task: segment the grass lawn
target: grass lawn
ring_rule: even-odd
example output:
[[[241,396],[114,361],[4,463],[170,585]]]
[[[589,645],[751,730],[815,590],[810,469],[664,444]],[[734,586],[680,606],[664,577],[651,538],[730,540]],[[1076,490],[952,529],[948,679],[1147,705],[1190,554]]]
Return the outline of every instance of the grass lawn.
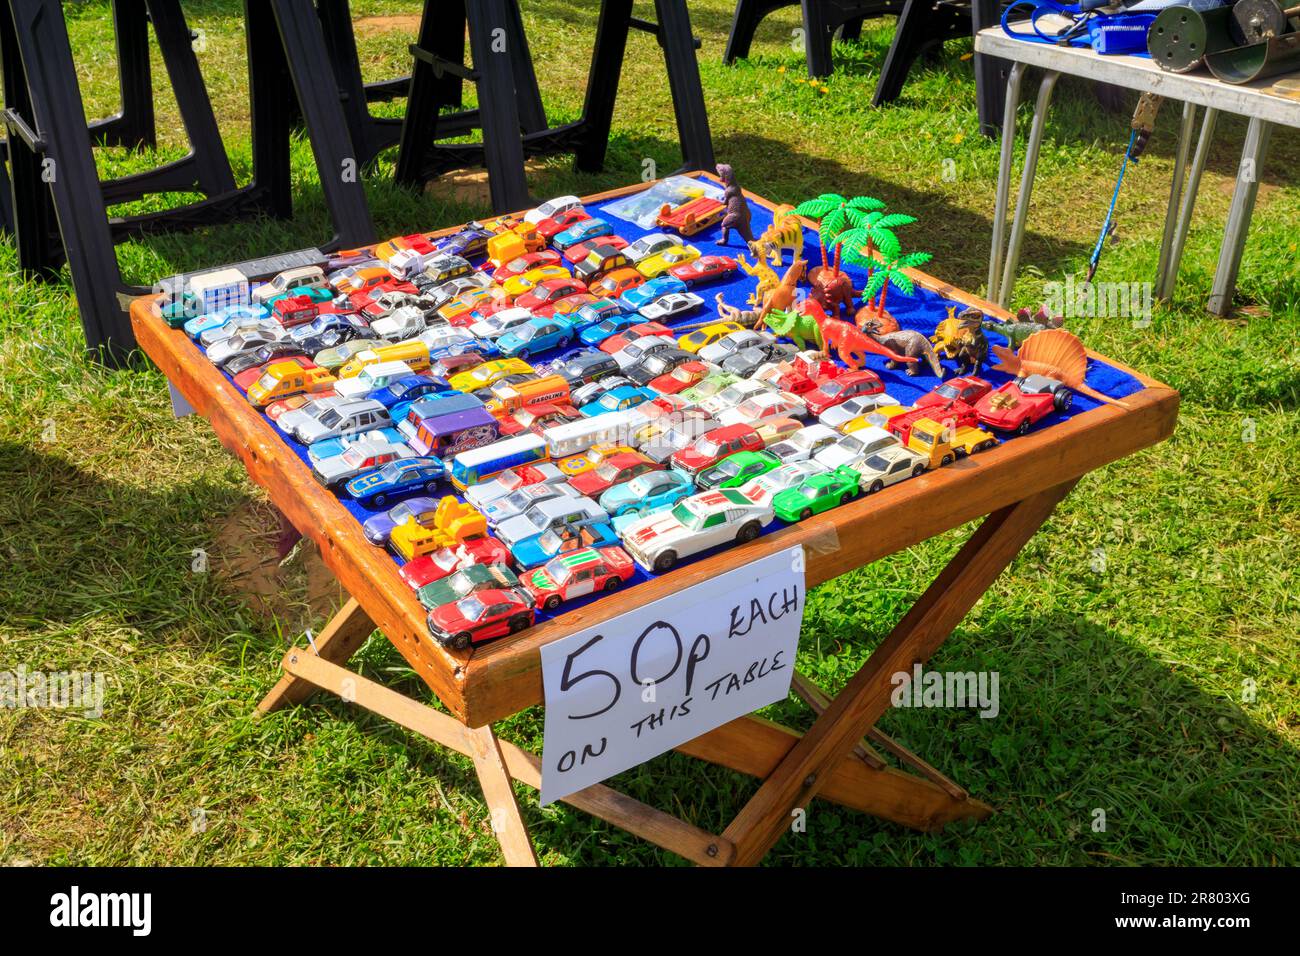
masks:
[[[1093,347],[1173,385],[1184,395],[1179,430],[1169,442],[1086,477],[931,663],[938,669],[998,671],[1001,713],[985,720],[969,710],[891,711],[881,727],[998,809],[988,822],[923,836],[818,802],[803,834],[784,837],[768,859],[779,864],[1300,864],[1300,668],[1297,664],[1300,404],[1300,133],[1276,131],[1238,287],[1242,316],[1225,322],[1203,313],[1245,124],[1223,120],[1203,186],[1175,300],[1139,329],[1128,318],[1073,318],[1067,323]],[[10,245],[0,245],[0,671],[102,671],[109,682],[101,720],[50,710],[0,710],[0,863],[139,864],[473,864],[500,860],[470,763],[334,701],[253,720],[253,705],[276,678],[281,653],[337,599],[305,547],[277,566],[262,495],[198,417],[173,418],[163,377],[154,372],[107,372],[85,362],[70,282],[26,283]],[[998,146],[977,134],[969,41],[953,43],[914,73],[899,104],[879,112],[866,106],[891,36],[892,20],[869,26],[861,42],[838,46],[835,76],[810,86],[792,42],[793,10],[769,18],[747,63],[720,65],[732,5],[726,0],[691,2],[717,154],[751,190],[787,202],[825,191],[874,195],[919,217],[910,244],[936,253],[929,271],[975,291],[985,280]],[[1085,84],[1062,81],[1048,127],[1015,305],[1035,305],[1046,281],[1080,275],[1105,211],[1127,134],[1128,114],[1105,114]],[[809,599],[799,665],[836,691],[960,544],[965,528],[821,587]],[[679,162],[661,61],[652,38],[633,34],[605,173],[579,178],[564,159],[549,160],[532,181],[537,196],[591,191],[637,180],[649,160],[663,173]],[[133,282],[311,243],[327,234],[307,144],[294,147],[299,216],[123,244],[119,260]],[[1154,274],[1178,113],[1167,104],[1147,155],[1129,173],[1099,280],[1142,283]],[[670,754],[613,781],[632,795],[716,830],[728,823],[755,786],[747,779]],[[547,107],[555,120],[579,113],[596,3],[523,3]],[[250,172],[240,3],[196,0],[185,8],[205,40],[200,57],[238,176]],[[543,810],[521,789],[540,857],[552,864],[676,863],[676,858],[559,804]],[[107,2],[67,5],[89,116],[111,113],[117,104]],[[419,3],[354,0],[364,72],[376,79],[404,72],[413,23]],[[473,203],[413,196],[391,186],[391,154],[367,185],[381,235],[453,224],[485,210]],[[103,150],[102,173],[120,175],[185,151],[171,98],[160,100],[158,155]],[[366,672],[418,694],[412,674],[384,641],[371,641],[359,658]],[[534,709],[498,726],[510,740],[540,748],[542,713]],[[770,709],[775,717],[805,727],[811,715],[792,701]]]

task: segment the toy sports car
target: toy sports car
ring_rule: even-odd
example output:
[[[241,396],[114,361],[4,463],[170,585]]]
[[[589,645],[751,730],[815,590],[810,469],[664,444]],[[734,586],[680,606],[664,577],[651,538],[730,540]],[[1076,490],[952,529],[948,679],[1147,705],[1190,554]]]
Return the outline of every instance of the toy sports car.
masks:
[[[536,603],[546,610],[555,610],[563,602],[589,594],[616,591],[635,571],[632,561],[620,547],[601,548],[585,548],[551,559],[543,567],[525,575],[522,582]]]
[[[431,495],[436,493],[438,483],[445,473],[445,467],[439,458],[417,457],[392,461],[372,471],[360,474],[344,483],[344,488],[348,495],[367,508],[384,508],[392,498],[425,490]]]
[[[428,583],[417,590],[417,597],[426,608],[431,610],[464,598],[472,594],[488,590],[500,590],[512,592],[528,603],[534,602],[531,594],[521,586],[519,579],[509,567],[502,563],[468,565],[437,581]]]
[[[776,516],[788,522],[796,522],[828,510],[855,498],[860,493],[860,477],[858,472],[848,467],[838,467],[829,471],[810,476],[798,486],[779,493],[771,500]]]
[[[624,546],[640,566],[647,570],[662,573],[671,569],[682,559],[721,544],[734,542],[742,544],[754,540],[774,516],[771,508],[755,504],[734,488],[704,492],[685,498],[668,510],[639,519],[627,525],[623,532]]]
[[[1065,384],[1045,376],[1034,374],[1010,381],[981,397],[974,406],[980,422],[992,428],[1024,434],[1035,424],[1053,412],[1065,412],[1072,406],[1073,392]]]
[[[429,612],[428,625],[431,635],[442,643],[457,649],[467,648],[471,644],[518,632],[532,625],[536,615],[532,604],[513,591],[490,589],[472,594],[453,603],[445,604]]]

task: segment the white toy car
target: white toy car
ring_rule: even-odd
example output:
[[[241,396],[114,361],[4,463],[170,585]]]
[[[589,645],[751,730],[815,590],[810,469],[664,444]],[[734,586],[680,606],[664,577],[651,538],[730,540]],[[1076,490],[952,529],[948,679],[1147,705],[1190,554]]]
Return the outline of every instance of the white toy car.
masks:
[[[614,358],[621,370],[627,369],[635,364],[646,355],[652,354],[656,351],[671,348],[676,348],[676,340],[670,336],[656,335],[639,337],[614,354]]]
[[[543,483],[547,484],[566,483],[568,477],[555,465],[549,462],[545,462],[504,471],[491,480],[469,487],[463,495],[469,503],[481,510],[494,501],[532,484]]]
[[[717,417],[721,425],[748,424],[756,427],[770,421],[783,418],[804,418],[807,414],[807,409],[803,402],[792,394],[778,391],[766,391],[752,396],[734,407],[720,411]]]
[[[370,327],[372,332],[382,338],[395,342],[412,338],[424,331],[428,324],[424,311],[414,305],[404,305],[381,318],[374,320]]]
[[[843,437],[838,431],[824,424],[817,423],[803,427],[788,438],[768,445],[766,450],[776,456],[784,463],[800,462],[809,459],[824,447],[837,442]]]
[[[300,443],[309,445],[320,440],[358,434],[373,429],[386,427],[392,424],[388,411],[380,402],[369,399],[360,399],[326,406],[318,415],[311,416],[294,424],[293,435]]]
[[[861,476],[860,486],[863,492],[873,493],[905,479],[918,476],[927,471],[928,459],[924,456],[901,445],[888,447],[868,456],[854,468]]]
[[[468,330],[473,336],[483,339],[494,340],[502,336],[531,319],[534,314],[528,309],[521,307],[510,307],[497,312],[485,318],[476,321],[469,325]]]
[[[695,293],[669,293],[651,302],[640,309],[639,313],[648,320],[663,322],[692,311],[704,305],[703,299]]]
[[[814,459],[832,469],[843,465],[856,470],[865,459],[886,449],[902,446],[897,437],[877,426],[869,426],[849,435],[844,436],[834,444],[826,446],[815,455]]]
[[[687,497],[670,509],[632,522],[622,532],[625,548],[645,570],[662,573],[670,570],[681,559],[725,543],[746,543],[758,537],[763,527],[773,520],[774,512],[770,506],[755,504],[736,489],[722,489],[705,492]]]
[[[582,201],[575,195],[564,195],[547,201],[526,213],[524,217],[525,222],[534,224],[553,217],[562,212],[582,207]]]
[[[252,289],[250,296],[251,301],[256,304],[263,304],[269,299],[287,292],[292,288],[301,287],[320,288],[326,285],[325,273],[320,266],[303,266],[281,272],[268,282],[257,286]]]
[[[799,486],[809,477],[828,471],[827,467],[816,461],[811,459],[786,463],[747,482],[739,487],[739,491],[748,499],[759,505],[770,506],[773,498],[780,492]]]
[[[651,233],[633,242],[622,250],[623,254],[633,263],[659,253],[680,243],[679,238],[663,233]]]
[[[381,437],[366,436],[350,444],[341,454],[319,460],[313,466],[313,472],[318,480],[327,487],[336,488],[351,478],[361,473],[381,466],[397,459],[415,457],[415,452],[403,443],[396,443]]]
[[[867,414],[882,406],[900,405],[899,401],[886,393],[856,396],[841,403],[831,406],[819,415],[819,421],[823,424],[841,431],[850,422],[862,415]]]
[[[735,382],[699,403],[699,407],[711,416],[719,419],[723,411],[734,407],[751,398],[772,391],[771,387],[764,383],[744,379]]]
[[[767,333],[746,329],[732,332],[715,342],[701,348],[697,354],[700,359],[720,365],[728,358],[747,348],[775,341],[774,337]]]

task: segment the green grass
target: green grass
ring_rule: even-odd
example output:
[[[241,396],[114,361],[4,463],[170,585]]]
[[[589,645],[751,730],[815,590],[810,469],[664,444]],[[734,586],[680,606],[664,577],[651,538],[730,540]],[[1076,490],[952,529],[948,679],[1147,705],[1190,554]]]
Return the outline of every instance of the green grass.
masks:
[[[1300,366],[1299,134],[1277,130],[1239,283],[1250,317],[1223,321],[1203,313],[1244,127],[1221,122],[1174,300],[1143,330],[1122,319],[1075,319],[1069,324],[1092,346],[1179,388],[1185,401],[1172,440],[1087,477],[937,655],[936,668],[1000,672],[1001,714],[986,721],[967,711],[891,711],[881,726],[998,809],[988,822],[925,836],[817,802],[804,835],[784,837],[769,859],[780,864],[1300,864],[1297,563]],[[302,594],[286,571],[284,612],[260,617],[219,575],[191,573],[192,549],[216,549],[218,528],[262,496],[199,418],[173,419],[163,378],[154,371],[107,372],[84,361],[76,305],[66,274],[51,285],[24,281],[4,244],[0,361],[0,670],[93,670],[109,674],[105,714],[97,721],[48,710],[0,711],[0,862],[96,864],[468,864],[500,860],[470,763],[329,700],[257,721],[252,707],[274,680],[286,641],[302,641]],[[893,25],[872,24],[860,43],[841,45],[825,94],[802,81],[801,56],[791,49],[792,10],[769,19],[749,61],[728,69],[719,63],[732,5],[726,0],[691,3],[717,152],[749,188],[783,202],[825,191],[876,195],[920,218],[911,241],[937,254],[930,271],[973,291],[983,286],[998,146],[977,135],[969,43],[953,43],[911,77],[900,103],[879,112],[866,107]],[[1127,115],[1104,114],[1084,84],[1063,81],[1048,125],[1016,305],[1035,304],[1046,281],[1080,273],[1106,207],[1127,130]],[[963,529],[819,588],[809,601],[799,666],[836,691],[960,544]],[[679,162],[657,48],[649,37],[633,35],[605,173],[578,177],[558,158],[533,179],[535,193],[588,192],[637,180],[648,157],[664,172]],[[298,219],[230,226],[122,245],[119,260],[133,282],[309,243],[328,234],[308,146],[294,146]],[[1167,105],[1147,156],[1130,171],[1118,209],[1118,234],[1097,278],[1134,283],[1153,275],[1172,160],[1176,107]],[[670,755],[613,781],[632,795],[719,831],[754,790],[751,780]],[[544,96],[554,119],[579,113],[595,4],[524,3]],[[200,57],[239,178],[249,176],[243,36],[234,2],[186,4],[207,42]],[[524,812],[544,861],[557,864],[674,863],[676,858],[560,805],[543,809],[521,788]],[[117,105],[106,2],[67,6],[89,116],[105,115]],[[393,189],[389,155],[367,183],[376,222],[385,235],[450,224],[482,211]],[[158,156],[103,150],[102,172],[120,174],[184,153],[172,102],[162,100]],[[359,42],[368,79],[404,72],[408,33],[366,31]],[[365,672],[420,696],[420,686],[386,643],[373,640],[358,658]],[[534,709],[498,725],[508,739],[539,748],[542,714]],[[357,16],[417,13],[419,4],[358,0]],[[770,713],[801,727],[812,719],[802,706],[785,702]],[[1094,809],[1105,809],[1106,831],[1094,831]]]

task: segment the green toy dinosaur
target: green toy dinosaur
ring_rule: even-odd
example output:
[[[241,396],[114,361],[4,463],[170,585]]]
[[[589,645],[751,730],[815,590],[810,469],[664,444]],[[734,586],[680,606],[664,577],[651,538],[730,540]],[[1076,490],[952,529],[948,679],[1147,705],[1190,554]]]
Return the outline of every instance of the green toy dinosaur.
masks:
[[[762,320],[771,332],[779,336],[784,336],[790,339],[800,351],[812,347],[818,350],[823,350],[821,330],[812,316],[791,310],[783,310],[773,309]]]

